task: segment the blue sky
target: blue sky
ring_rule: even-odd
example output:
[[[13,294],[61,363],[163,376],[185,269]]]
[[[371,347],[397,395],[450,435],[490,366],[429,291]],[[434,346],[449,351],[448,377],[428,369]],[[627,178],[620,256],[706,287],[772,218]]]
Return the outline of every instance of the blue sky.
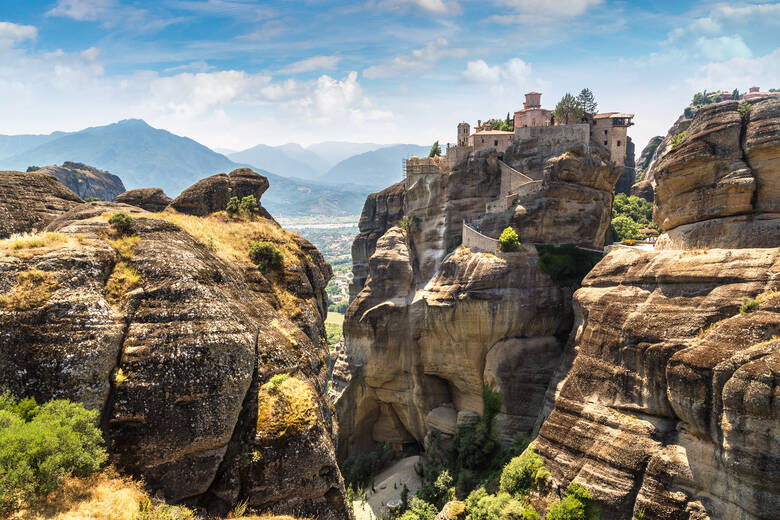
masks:
[[[0,133],[45,133],[55,130],[73,130],[135,117],[217,148],[241,149],[257,144],[310,143],[328,140],[429,143],[436,139],[453,141],[457,122],[503,116],[522,107],[523,93],[534,89],[543,92],[542,104],[551,108],[562,95],[588,86],[594,91],[600,110],[634,112],[636,125],[631,130],[639,152],[651,135],[664,134],[695,91],[710,88],[780,87],[780,2],[618,2],[606,0],[394,0],[333,1],[169,0],[0,0]]]

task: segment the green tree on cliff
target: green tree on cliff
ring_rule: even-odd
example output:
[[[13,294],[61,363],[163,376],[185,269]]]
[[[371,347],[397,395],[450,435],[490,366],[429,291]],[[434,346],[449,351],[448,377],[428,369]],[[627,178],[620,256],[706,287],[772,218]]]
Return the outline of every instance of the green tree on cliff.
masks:
[[[438,141],[439,140],[435,141],[431,148],[429,155],[429,157],[437,157],[442,155],[442,151]]]
[[[557,124],[571,124],[579,122],[584,114],[583,108],[577,99],[569,93],[566,93],[556,106],[554,113],[554,118]]]
[[[596,114],[597,110],[597,104],[594,97],[593,92],[586,88],[581,90],[576,99],[585,113],[591,115]]]

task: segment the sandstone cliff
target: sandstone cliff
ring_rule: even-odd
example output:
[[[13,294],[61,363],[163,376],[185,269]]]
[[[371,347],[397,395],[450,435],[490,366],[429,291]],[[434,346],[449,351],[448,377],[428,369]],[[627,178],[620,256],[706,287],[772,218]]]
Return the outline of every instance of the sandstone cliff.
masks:
[[[532,242],[602,244],[609,221],[613,187],[623,168],[609,163],[606,151],[594,146],[593,153],[574,143],[545,149],[536,138],[515,144],[501,157],[491,150],[473,154],[445,174],[408,175],[406,182],[368,198],[361,221],[361,232],[353,246],[355,267],[354,296],[344,323],[345,345],[333,373],[339,423],[339,451],[342,456],[369,449],[376,442],[387,442],[395,446],[422,445],[432,429],[451,436],[459,422],[482,412],[482,386],[487,383],[504,392],[505,404],[499,417],[499,430],[505,439],[532,432],[548,383],[560,361],[564,342],[573,321],[570,287],[561,287],[539,269],[539,256]],[[508,225],[514,226],[525,246],[513,253],[485,253],[458,247],[466,220],[494,238]],[[498,199],[503,171],[507,166],[537,180],[504,211],[486,214],[486,205]],[[404,228],[388,227],[404,215]]]
[[[21,396],[31,395],[40,401],[62,397],[80,401],[101,412],[102,425],[113,462],[121,469],[142,477],[169,500],[198,503],[223,514],[239,500],[248,499],[250,508],[321,518],[348,518],[343,483],[337,467],[330,431],[331,411],[326,397],[327,375],[323,322],[326,311],[325,286],[332,272],[317,250],[305,240],[280,228],[275,222],[262,219],[253,223],[235,223],[225,216],[197,217],[171,212],[153,214],[132,206],[115,203],[81,203],[74,194],[58,210],[41,242],[0,241],[0,385]],[[249,262],[245,252],[250,238],[273,241],[284,254],[282,269],[264,272]],[[134,216],[132,234],[120,236],[107,222],[109,215],[120,211]],[[67,195],[50,182],[37,194],[44,200]],[[11,173],[0,174],[0,179],[18,179],[26,174],[42,182],[54,178],[41,174]],[[289,417],[277,412],[276,404],[290,401],[297,412]],[[37,186],[24,180],[18,183],[18,196]],[[25,219],[16,220],[15,229],[33,226]]]
[[[66,161],[60,166],[54,165],[41,168],[37,172],[46,173],[54,176],[67,187],[82,198],[96,198],[106,201],[110,201],[126,190],[119,177],[108,172],[81,163]]]
[[[600,503],[603,517],[628,520],[641,514],[646,519],[774,519],[780,507],[779,439],[780,411],[776,398],[780,381],[780,230],[777,226],[776,193],[780,171],[780,101],[757,100],[748,114],[738,112],[736,102],[719,103],[700,109],[688,128],[686,139],[663,157],[656,170],[656,212],[665,230],[655,251],[615,249],[593,269],[574,296],[575,324],[565,357],[550,391],[534,444],[552,473],[551,499],[572,480],[585,485]]]

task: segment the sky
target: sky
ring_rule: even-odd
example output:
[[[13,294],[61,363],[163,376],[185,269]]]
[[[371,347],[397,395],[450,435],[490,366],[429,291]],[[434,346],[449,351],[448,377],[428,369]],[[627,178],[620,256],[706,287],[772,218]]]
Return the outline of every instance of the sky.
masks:
[[[238,0],[0,0],[0,134],[43,133],[77,130],[134,117],[215,148],[241,150],[255,145],[336,141],[425,144],[456,141],[456,124],[498,117],[522,108],[525,91],[542,91],[542,105],[551,109],[563,94],[591,88],[601,110],[635,113],[635,126],[629,130],[639,153],[652,135],[664,135],[697,90],[714,89],[780,88],[780,2],[737,2],[569,0],[375,0],[344,1],[304,0],[266,1]]]

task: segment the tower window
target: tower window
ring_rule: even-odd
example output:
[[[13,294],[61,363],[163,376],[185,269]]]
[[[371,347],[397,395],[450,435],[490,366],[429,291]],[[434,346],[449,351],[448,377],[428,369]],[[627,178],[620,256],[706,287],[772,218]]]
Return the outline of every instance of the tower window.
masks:
[[[606,140],[603,142],[605,147],[606,145],[607,147],[608,143]]]
[[[621,146],[621,142],[619,139],[617,142],[617,146],[619,147]]]
[[[497,148],[498,144],[498,140],[494,140],[494,146],[496,146]]]
[[[604,135],[607,135],[608,134],[608,130],[605,129],[604,131]]]

